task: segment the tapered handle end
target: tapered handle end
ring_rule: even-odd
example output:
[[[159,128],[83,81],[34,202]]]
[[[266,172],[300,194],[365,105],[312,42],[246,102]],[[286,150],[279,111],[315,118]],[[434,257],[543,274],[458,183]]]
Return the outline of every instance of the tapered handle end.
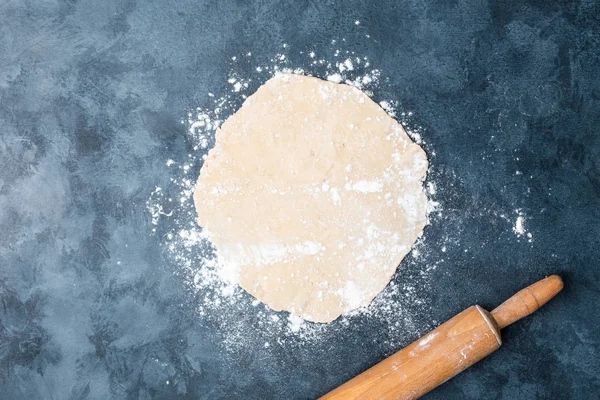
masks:
[[[526,288],[533,296],[538,304],[538,308],[542,306],[559,293],[563,289],[564,285],[563,280],[557,275],[551,275],[546,278],[539,281]]]
[[[520,291],[495,309],[491,313],[500,329],[515,322],[520,319],[534,312],[546,303],[562,290],[564,285],[562,279],[557,275],[552,275],[543,279]]]

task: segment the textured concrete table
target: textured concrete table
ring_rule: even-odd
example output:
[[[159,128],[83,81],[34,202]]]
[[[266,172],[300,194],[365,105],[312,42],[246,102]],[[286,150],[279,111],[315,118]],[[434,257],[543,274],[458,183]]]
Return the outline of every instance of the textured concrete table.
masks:
[[[239,1],[3,0],[0,5],[0,394],[1,399],[222,399],[316,398],[391,353],[390,338],[400,347],[474,302],[491,307],[525,285],[553,272],[562,274],[567,288],[550,305],[505,332],[507,340],[501,351],[426,396],[430,399],[595,399],[600,390],[600,138],[600,7],[598,2],[388,1]],[[409,256],[393,281],[412,282],[434,262],[428,285],[418,294],[427,307],[414,308],[411,330],[389,331],[367,316],[350,318],[350,324],[333,323],[331,334],[308,344],[264,347],[242,345],[233,353],[222,350],[222,329],[196,313],[201,296],[190,294],[175,261],[164,256],[161,234],[153,234],[146,203],[155,186],[168,186],[171,177],[164,161],[184,159],[191,150],[183,120],[188,109],[209,104],[207,94],[225,92],[232,57],[252,53],[256,65],[265,64],[287,44],[290,63],[311,72],[310,60],[298,54],[318,48],[322,57],[332,58],[330,40],[344,40],[344,48],[368,57],[388,80],[372,96],[377,100],[396,100],[401,110],[411,110],[432,157],[431,174],[444,215],[425,230],[426,257]],[[248,68],[242,71],[256,86],[265,77]],[[520,215],[526,231],[518,235]],[[252,326],[253,316],[239,314]]]

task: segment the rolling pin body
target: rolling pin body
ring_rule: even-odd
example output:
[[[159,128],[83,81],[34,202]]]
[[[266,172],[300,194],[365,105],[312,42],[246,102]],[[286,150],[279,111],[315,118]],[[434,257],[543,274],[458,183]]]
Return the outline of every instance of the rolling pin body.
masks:
[[[491,314],[478,306],[470,307],[403,349],[322,397],[321,400],[385,400],[389,399],[399,400],[416,399],[464,370],[499,348],[501,344],[500,329],[535,311],[560,291],[563,286],[561,279],[555,275],[544,279],[522,290],[495,309]]]

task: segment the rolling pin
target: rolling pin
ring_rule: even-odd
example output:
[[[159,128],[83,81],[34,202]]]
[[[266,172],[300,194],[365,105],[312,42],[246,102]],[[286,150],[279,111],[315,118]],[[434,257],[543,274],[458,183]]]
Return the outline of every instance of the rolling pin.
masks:
[[[520,291],[499,306],[490,313],[477,305],[470,307],[403,349],[322,397],[319,400],[383,400],[392,399],[397,400],[416,399],[463,371],[499,348],[502,344],[500,330],[537,310],[563,289],[563,282],[559,276],[552,275]]]

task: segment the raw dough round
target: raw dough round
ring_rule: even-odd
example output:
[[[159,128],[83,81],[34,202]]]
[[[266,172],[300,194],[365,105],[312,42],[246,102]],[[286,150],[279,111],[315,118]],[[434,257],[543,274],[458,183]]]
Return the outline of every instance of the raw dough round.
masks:
[[[294,74],[280,74],[269,80],[247,99],[238,111],[226,120],[216,134],[216,143],[202,167],[194,195],[199,224],[205,229],[216,249],[224,274],[274,310],[284,310],[310,321],[330,322],[342,314],[368,304],[388,283],[400,262],[420,235],[426,223],[427,201],[422,185],[428,166],[425,152],[407,136],[402,126],[360,90],[350,86]]]

